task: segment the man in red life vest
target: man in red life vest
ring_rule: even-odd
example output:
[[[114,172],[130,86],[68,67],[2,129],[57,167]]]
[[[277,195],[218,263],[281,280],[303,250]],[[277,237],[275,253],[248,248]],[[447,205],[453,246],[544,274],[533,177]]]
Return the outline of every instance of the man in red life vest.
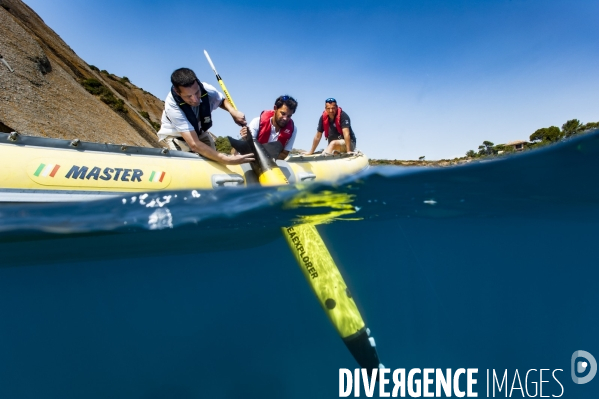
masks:
[[[356,144],[356,138],[351,126],[350,118],[337,104],[335,98],[329,98],[325,100],[325,110],[320,118],[316,134],[314,138],[311,151],[304,153],[308,155],[313,154],[321,139],[323,132],[328,140],[328,147],[324,152],[329,154],[335,151],[351,153],[355,150]]]
[[[262,144],[266,144],[267,151],[275,158],[280,159],[285,159],[293,147],[294,142],[297,135],[297,129],[291,117],[295,112],[298,104],[293,97],[286,95],[277,98],[275,102],[273,110],[266,110],[262,112],[260,116],[253,119],[247,127],[242,127],[240,133],[244,140],[249,130],[255,139]]]

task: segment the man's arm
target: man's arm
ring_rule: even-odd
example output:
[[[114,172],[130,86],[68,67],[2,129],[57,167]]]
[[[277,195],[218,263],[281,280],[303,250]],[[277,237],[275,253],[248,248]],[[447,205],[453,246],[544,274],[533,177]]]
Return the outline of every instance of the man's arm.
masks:
[[[243,140],[246,140],[246,137],[248,133],[248,126],[244,126],[240,131],[240,135]],[[290,151],[284,150],[282,150],[279,155],[277,159],[283,160],[288,156],[289,152]]]
[[[195,131],[188,131],[186,132],[181,132],[182,137],[193,151],[205,157],[220,163],[230,165],[235,165],[255,161],[254,154],[228,156],[218,152],[211,147],[201,142],[198,137]]]
[[[296,126],[295,125],[291,136],[287,141],[282,150],[279,154],[278,159],[283,160],[288,156],[290,152],[293,148],[296,138],[298,134],[298,127]]]
[[[252,135],[253,137],[257,138],[258,134],[259,124],[259,118],[254,118],[250,123],[246,125],[241,128],[240,133],[241,138],[245,140],[248,133]]]
[[[346,146],[346,152],[348,153],[352,153],[351,144],[350,128],[344,127],[342,130],[343,135]]]
[[[320,141],[322,136],[322,132],[321,131],[317,131],[315,137],[314,136],[312,147],[310,151],[306,152],[304,152],[305,155],[309,155],[313,154],[317,147]]]
[[[235,109],[229,101],[225,98],[221,104],[220,107],[230,113],[235,123],[240,126],[245,126],[247,123],[245,119],[245,115],[241,112],[240,111]]]

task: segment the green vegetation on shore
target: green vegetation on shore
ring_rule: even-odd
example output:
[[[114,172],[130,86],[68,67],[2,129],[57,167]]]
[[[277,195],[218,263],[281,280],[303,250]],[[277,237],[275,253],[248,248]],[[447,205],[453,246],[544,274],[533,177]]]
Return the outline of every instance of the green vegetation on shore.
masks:
[[[230,143],[227,137],[223,137],[219,136],[220,137],[216,137],[215,142],[216,150],[219,152],[226,154],[231,154],[231,150],[232,148]]]
[[[466,156],[452,159],[444,159],[436,161],[425,161],[423,156],[418,160],[386,160],[370,159],[370,165],[422,166],[449,166],[467,163],[477,159],[502,156],[517,152],[530,150],[557,143],[563,140],[599,127],[599,122],[591,122],[583,124],[577,119],[572,119],[563,124],[561,129],[555,126],[537,129],[533,134],[531,134],[528,141],[521,140],[505,144],[496,144],[486,140],[479,146],[477,151],[473,150],[467,151]]]
[[[92,94],[100,97],[100,99],[116,111],[127,113],[128,111],[123,100],[117,98],[111,90],[95,78],[88,79],[82,80],[80,82],[85,89]],[[119,83],[128,88],[136,88],[127,76],[119,77],[116,75],[110,73],[106,70],[101,70],[94,65],[88,64],[90,69],[103,75],[110,79]],[[160,131],[161,124],[152,120],[148,112],[142,109],[138,112],[142,117],[148,121],[155,131]],[[154,95],[140,88],[139,89],[145,94],[155,97]]]
[[[140,111],[141,116],[148,120],[149,122],[156,131],[159,131],[162,124],[152,121],[148,112],[144,111]]]
[[[572,119],[563,124],[561,130],[554,126],[539,129],[530,136],[530,141],[535,143],[537,145],[542,145],[554,143],[566,138],[568,138],[580,133],[583,133],[589,130],[599,127],[599,122],[590,122],[586,124],[582,124],[578,119]]]
[[[586,124],[582,124],[578,119],[572,119],[563,124],[561,129],[555,126],[537,129],[534,133],[529,136],[529,141],[521,141],[510,143],[496,145],[489,141],[485,141],[478,147],[478,151],[470,150],[466,153],[466,157],[471,158],[477,158],[501,155],[515,152],[521,150],[530,150],[559,142],[563,140],[585,132],[595,128],[599,127],[599,122],[590,122]]]
[[[113,109],[118,112],[127,113],[128,111],[125,106],[124,101],[115,97],[111,90],[109,89],[96,79],[92,78],[80,80],[81,85],[91,94],[99,97],[102,101],[108,105]]]

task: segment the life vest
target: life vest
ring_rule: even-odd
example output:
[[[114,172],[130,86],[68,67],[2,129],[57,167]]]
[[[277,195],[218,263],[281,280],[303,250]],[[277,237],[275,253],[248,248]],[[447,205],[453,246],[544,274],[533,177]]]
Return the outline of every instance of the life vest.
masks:
[[[323,128],[325,136],[328,140],[329,131],[330,127],[330,123],[328,115],[326,111],[324,111],[322,116],[323,120]],[[337,128],[339,134],[342,135],[341,121],[340,121],[342,109],[339,106],[337,112],[335,119],[335,124]]]
[[[268,143],[271,133],[272,126],[270,120],[274,117],[275,111],[273,110],[266,110],[261,113],[260,118],[259,124],[258,141],[262,144]],[[283,149],[293,134],[294,128],[294,122],[290,118],[285,127],[281,128],[277,140],[282,143]]]
[[[200,136],[202,132],[208,131],[212,125],[210,103],[208,99],[208,94],[199,80],[196,80],[199,86],[202,100],[199,106],[199,121],[190,105],[185,102],[176,92],[173,85],[171,88],[171,93],[176,103],[185,115],[187,119],[194,128],[197,135]]]

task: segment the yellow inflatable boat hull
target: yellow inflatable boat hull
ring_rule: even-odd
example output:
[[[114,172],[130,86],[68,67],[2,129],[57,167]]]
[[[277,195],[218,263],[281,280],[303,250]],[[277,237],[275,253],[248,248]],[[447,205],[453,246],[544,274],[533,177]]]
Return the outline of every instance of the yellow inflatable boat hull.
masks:
[[[82,142],[78,140],[62,140],[27,136],[15,133],[0,133],[0,162],[2,169],[0,176],[0,202],[48,202],[90,200],[136,192],[191,189],[212,189],[225,186],[242,186],[260,183],[249,165],[223,165],[190,153],[162,149]],[[368,158],[362,154],[331,156],[293,156],[284,161],[276,161],[290,184],[315,181],[336,181],[346,176],[360,172],[368,167]]]

